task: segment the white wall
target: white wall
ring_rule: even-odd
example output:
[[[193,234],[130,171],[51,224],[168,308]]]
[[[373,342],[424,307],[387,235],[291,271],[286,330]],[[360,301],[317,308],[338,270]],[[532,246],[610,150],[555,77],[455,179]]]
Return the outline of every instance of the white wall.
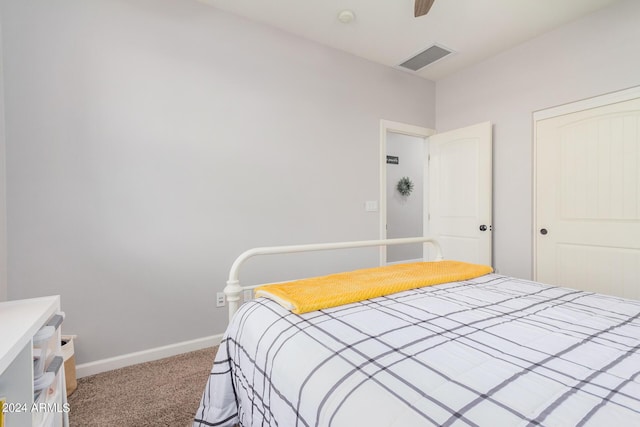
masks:
[[[387,132],[387,154],[399,157],[399,164],[387,164],[387,238],[415,237],[423,235],[424,153],[424,139],[416,137],[391,132]],[[423,255],[422,250],[422,244],[410,245],[388,246],[387,251],[387,261],[392,262],[421,259]],[[408,196],[402,196],[397,190],[397,184],[400,179],[405,176],[411,179],[414,185],[412,193]]]
[[[243,251],[254,246],[378,238],[379,214],[364,211],[364,201],[379,199],[379,124],[380,118],[434,128],[434,83],[342,53],[217,10],[193,0],[85,0],[30,1],[2,0],[7,160],[8,289],[10,299],[60,294],[66,315],[65,332],[79,334],[75,347],[78,364],[223,332],[226,325],[226,309],[214,309],[215,293],[223,289],[232,260]],[[241,279],[281,279],[378,264],[376,248],[319,257],[317,262],[301,255],[267,268],[263,262],[251,261]]]
[[[436,83],[436,130],[444,131],[489,120],[494,124],[494,262],[501,273],[530,279],[532,272],[532,113],[538,110],[634,86],[640,85],[640,3],[636,0],[625,0],[532,40],[484,62]]]
[[[7,300],[7,250],[6,227],[6,147],[5,132],[4,109],[4,89],[3,85],[4,77],[4,67],[2,63],[2,28],[0,24],[0,301]]]

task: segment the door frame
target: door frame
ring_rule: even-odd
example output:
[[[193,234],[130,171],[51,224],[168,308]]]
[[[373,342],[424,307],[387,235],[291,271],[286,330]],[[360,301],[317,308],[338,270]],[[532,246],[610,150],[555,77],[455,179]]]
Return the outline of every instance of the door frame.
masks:
[[[538,162],[537,155],[537,122],[547,119],[559,116],[578,112],[607,105],[626,101],[640,97],[640,86],[633,87],[588,98],[556,106],[541,110],[534,111],[532,117],[533,138],[532,149],[533,164],[532,177],[532,215],[533,219],[532,224],[532,274],[533,280],[537,280],[537,236],[539,228],[537,213],[537,166]]]
[[[386,239],[387,235],[387,181],[386,163],[387,149],[387,132],[391,132],[421,138],[425,140],[425,147],[428,147],[428,137],[437,133],[434,129],[427,128],[383,119],[380,122],[380,182],[380,194],[379,211],[380,209],[379,235],[381,240]],[[380,247],[379,258],[380,267],[386,265],[387,259],[386,247]],[[427,158],[426,154],[424,160],[426,166]]]

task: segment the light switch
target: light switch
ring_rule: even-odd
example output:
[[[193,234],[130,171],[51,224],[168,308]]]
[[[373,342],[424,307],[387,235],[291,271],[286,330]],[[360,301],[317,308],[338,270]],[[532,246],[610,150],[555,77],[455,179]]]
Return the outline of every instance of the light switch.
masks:
[[[377,212],[378,210],[378,202],[376,201],[366,201],[365,204],[365,211],[370,212]]]

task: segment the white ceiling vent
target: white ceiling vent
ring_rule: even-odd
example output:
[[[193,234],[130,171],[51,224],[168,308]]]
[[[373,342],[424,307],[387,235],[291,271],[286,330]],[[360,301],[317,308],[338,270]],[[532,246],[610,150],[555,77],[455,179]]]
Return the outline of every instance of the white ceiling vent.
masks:
[[[425,50],[410,58],[398,66],[412,71],[417,71],[439,60],[452,53],[452,51],[437,45],[433,45]]]

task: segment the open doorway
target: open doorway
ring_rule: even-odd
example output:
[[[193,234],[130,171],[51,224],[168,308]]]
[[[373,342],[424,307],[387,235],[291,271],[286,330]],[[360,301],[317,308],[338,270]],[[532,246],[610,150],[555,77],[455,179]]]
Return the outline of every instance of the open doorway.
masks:
[[[388,195],[387,170],[387,141],[392,134],[413,136],[425,141],[422,159],[424,167],[423,182],[423,228],[422,235],[437,237],[447,259],[452,259],[480,264],[492,265],[492,128],[491,122],[485,122],[436,134],[435,130],[381,120],[380,183],[380,239],[387,239],[388,212],[387,205]],[[387,251],[384,247],[380,249],[380,265],[387,265]],[[431,259],[428,245],[424,245],[422,258]]]
[[[380,239],[423,236],[428,230],[425,212],[425,179],[428,175],[427,171],[428,163],[427,159],[428,153],[426,138],[435,134],[435,130],[420,127],[391,121],[381,120],[381,140],[380,187],[381,191],[380,200]],[[380,247],[380,265],[423,259],[423,244]],[[397,188],[399,181],[403,178],[407,178],[413,185],[410,193],[403,195]]]
[[[396,238],[423,236],[425,231],[423,215],[426,179],[428,173],[425,166],[426,144],[424,138],[387,131],[387,162],[386,166],[387,176],[386,204],[387,210],[387,238],[391,239]],[[423,244],[414,244],[410,245],[387,246],[387,263],[411,262],[423,259]]]

